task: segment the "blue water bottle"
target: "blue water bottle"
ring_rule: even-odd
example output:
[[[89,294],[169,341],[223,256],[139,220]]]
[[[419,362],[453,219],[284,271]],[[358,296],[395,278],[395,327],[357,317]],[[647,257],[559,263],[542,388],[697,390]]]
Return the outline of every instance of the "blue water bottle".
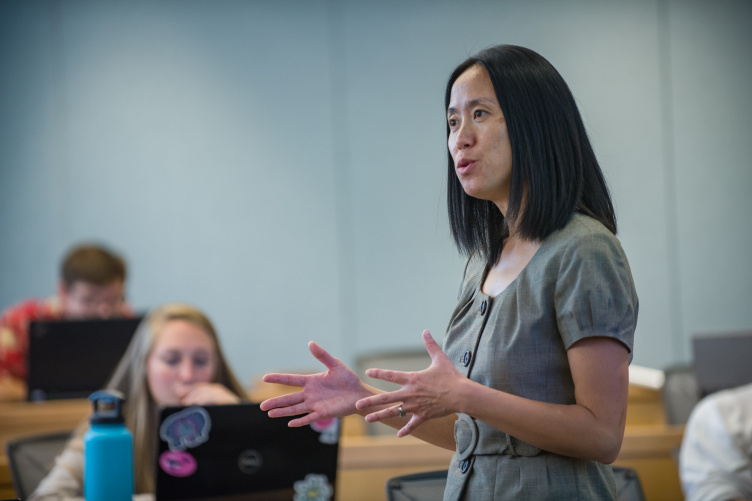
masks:
[[[93,413],[90,418],[90,429],[84,434],[84,496],[87,501],[132,501],[133,491],[133,446],[131,433],[125,426],[122,411],[123,396],[119,392],[111,390],[101,390],[90,395],[89,399],[93,404]]]

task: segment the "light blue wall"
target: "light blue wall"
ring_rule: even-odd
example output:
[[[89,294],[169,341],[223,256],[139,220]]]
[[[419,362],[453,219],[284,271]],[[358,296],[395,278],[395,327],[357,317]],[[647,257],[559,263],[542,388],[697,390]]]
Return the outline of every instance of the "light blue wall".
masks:
[[[426,1],[218,1],[4,1],[0,10],[0,308],[28,296],[52,295],[60,256],[74,242],[93,239],[106,242],[126,256],[130,265],[129,298],[139,310],[173,300],[190,301],[206,310],[215,321],[232,364],[244,381],[269,370],[317,367],[306,351],[306,341],[314,339],[348,362],[365,351],[417,346],[423,327],[442,337],[456,294],[463,261],[451,244],[445,215],[443,85],[451,69],[472,52],[496,43],[517,43],[539,51],[559,69],[576,95],[617,204],[621,239],[631,263],[641,302],[634,362],[658,368],[689,359],[692,333],[752,327],[752,230],[747,215],[752,213],[752,57],[752,3],[744,0],[611,2],[599,1],[483,2]]]

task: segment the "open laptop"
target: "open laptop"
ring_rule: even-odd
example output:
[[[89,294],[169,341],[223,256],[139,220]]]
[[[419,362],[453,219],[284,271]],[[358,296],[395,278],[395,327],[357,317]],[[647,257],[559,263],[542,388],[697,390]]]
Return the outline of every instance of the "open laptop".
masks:
[[[125,351],[142,317],[111,319],[39,321],[31,322],[29,328],[29,344],[27,356],[28,378],[28,400],[36,401],[40,400],[88,397],[91,393],[104,387]]]
[[[339,419],[332,419],[297,428],[291,428],[286,425],[291,418],[271,418],[256,404],[242,403],[233,405],[167,407],[160,409],[157,446],[156,499],[162,501],[209,499],[216,500],[287,500],[300,499],[333,500],[339,447],[340,426]]]
[[[736,387],[752,382],[752,331],[734,333],[694,336],[693,341],[695,374],[700,392],[702,396],[721,390]]]

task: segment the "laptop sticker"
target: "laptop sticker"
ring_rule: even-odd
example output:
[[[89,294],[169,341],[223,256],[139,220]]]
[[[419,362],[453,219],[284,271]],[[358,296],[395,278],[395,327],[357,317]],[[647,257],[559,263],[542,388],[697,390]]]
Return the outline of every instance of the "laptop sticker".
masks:
[[[314,430],[320,433],[319,440],[321,443],[328,444],[334,444],[338,442],[339,434],[339,418],[331,418],[329,419],[319,420],[310,425]]]
[[[293,498],[295,501],[327,501],[331,499],[333,490],[327,479],[326,475],[318,474],[307,474],[304,480],[295,481],[294,486],[295,494]]]
[[[159,460],[160,468],[169,475],[177,477],[186,477],[191,475],[197,470],[197,463],[194,457],[190,454],[184,451],[177,451],[167,450],[160,455]]]
[[[160,435],[161,439],[167,442],[169,449],[173,451],[180,451],[200,445],[208,440],[211,427],[211,419],[206,410],[202,407],[194,406],[185,409],[166,418],[163,422],[160,428]]]

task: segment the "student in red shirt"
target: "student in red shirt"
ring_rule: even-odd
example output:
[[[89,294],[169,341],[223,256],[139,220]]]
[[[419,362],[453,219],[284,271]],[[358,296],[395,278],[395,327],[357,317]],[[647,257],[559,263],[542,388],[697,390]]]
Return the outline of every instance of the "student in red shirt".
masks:
[[[74,246],[63,259],[56,296],[45,299],[29,299],[8,308],[0,316],[0,399],[19,399],[25,396],[25,382],[27,375],[26,358],[28,347],[28,328],[31,321],[42,320],[108,318],[131,315],[130,309],[124,300],[124,288],[126,277],[126,265],[124,259],[99,245],[87,245]]]

